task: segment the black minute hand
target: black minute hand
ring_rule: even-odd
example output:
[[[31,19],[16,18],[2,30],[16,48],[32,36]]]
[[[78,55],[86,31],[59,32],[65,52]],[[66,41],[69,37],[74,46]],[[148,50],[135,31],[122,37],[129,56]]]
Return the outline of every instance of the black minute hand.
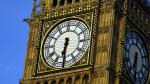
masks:
[[[135,72],[134,73],[134,80],[136,83],[136,75],[137,63],[138,57],[138,53],[136,51],[135,55],[134,60],[133,68]]]
[[[64,49],[62,52],[63,59],[62,68],[64,68],[65,64],[66,57],[66,53],[67,47],[69,43],[69,38],[65,38]]]

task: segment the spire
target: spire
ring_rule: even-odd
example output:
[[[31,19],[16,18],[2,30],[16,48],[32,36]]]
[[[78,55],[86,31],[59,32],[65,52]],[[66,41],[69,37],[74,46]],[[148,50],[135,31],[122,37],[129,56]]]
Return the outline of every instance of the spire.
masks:
[[[31,18],[27,18],[22,21],[27,21],[25,22],[29,23],[33,20],[32,19],[36,13],[38,5],[37,4],[37,0],[33,0],[33,6],[32,11]]]
[[[33,7],[32,12],[32,16],[34,16],[34,14],[39,13],[41,10],[41,5],[43,5],[43,0],[33,0]]]

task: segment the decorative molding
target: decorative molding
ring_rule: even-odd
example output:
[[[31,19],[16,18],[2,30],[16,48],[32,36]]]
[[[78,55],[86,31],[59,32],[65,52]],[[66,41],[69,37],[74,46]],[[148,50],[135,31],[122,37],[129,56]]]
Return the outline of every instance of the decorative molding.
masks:
[[[43,10],[43,12],[41,14],[41,19],[47,19],[57,17],[62,16],[66,15],[64,16],[76,13],[80,13],[86,11],[92,11],[98,8],[98,2],[96,1],[89,1],[87,2],[77,3],[73,3],[70,5],[61,6],[47,9]]]
[[[110,29],[110,26],[106,26],[98,28],[98,34],[108,33]]]
[[[120,20],[119,25],[119,31],[117,32],[121,33],[119,35],[119,43],[118,50],[119,48],[116,61],[117,65],[116,66],[116,72],[115,70],[116,74],[115,75],[117,80],[118,77],[119,79],[122,73],[123,67],[122,69],[123,59],[123,54],[124,50],[123,52],[124,47],[125,33],[126,33],[125,28],[126,30],[126,26],[127,18],[126,20],[127,14],[127,4],[128,0],[125,0],[123,3],[122,11],[123,9],[122,13],[123,12],[122,14],[124,15],[120,18],[119,22]],[[119,80],[116,81],[119,82]]]
[[[109,10],[114,8],[115,4],[115,0],[101,0],[100,5],[100,11],[104,11]]]
[[[72,78],[72,80],[75,80],[76,77],[80,77],[81,80],[79,81],[82,81],[83,77],[87,75],[90,77],[90,73],[91,74],[89,70],[91,69],[80,69],[77,71],[68,72],[64,73],[56,74],[52,74],[48,76],[44,76],[44,79],[43,76],[39,77],[29,78],[31,79],[22,80],[21,83],[24,84],[34,82],[38,82],[36,81],[40,82],[44,82],[45,80],[52,81],[54,80],[58,82],[60,79],[65,79],[63,80],[67,81],[67,79]]]

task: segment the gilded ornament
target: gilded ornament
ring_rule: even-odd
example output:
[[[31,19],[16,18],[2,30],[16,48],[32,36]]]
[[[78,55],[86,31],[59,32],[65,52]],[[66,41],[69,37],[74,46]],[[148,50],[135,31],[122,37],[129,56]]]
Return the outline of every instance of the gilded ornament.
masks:
[[[98,34],[101,34],[109,32],[109,26],[104,26],[106,27],[102,27],[98,28]]]

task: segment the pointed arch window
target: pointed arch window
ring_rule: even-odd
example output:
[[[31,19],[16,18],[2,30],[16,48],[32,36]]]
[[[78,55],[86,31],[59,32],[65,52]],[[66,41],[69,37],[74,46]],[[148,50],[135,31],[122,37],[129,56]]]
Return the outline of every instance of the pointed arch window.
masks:
[[[44,84],[48,84],[48,83],[47,79],[45,82],[44,80]]]
[[[67,0],[67,3],[72,3],[72,0]]]
[[[81,84],[89,84],[89,76],[87,75],[86,74],[83,78],[83,82],[82,80],[83,83]]]
[[[54,80],[52,80],[51,84],[56,84],[56,81]]]
[[[72,84],[72,78],[69,78],[66,82],[66,84]]]
[[[58,84],[64,84],[64,79],[61,79]]]
[[[80,77],[76,77],[75,82],[75,84],[80,84]]]

